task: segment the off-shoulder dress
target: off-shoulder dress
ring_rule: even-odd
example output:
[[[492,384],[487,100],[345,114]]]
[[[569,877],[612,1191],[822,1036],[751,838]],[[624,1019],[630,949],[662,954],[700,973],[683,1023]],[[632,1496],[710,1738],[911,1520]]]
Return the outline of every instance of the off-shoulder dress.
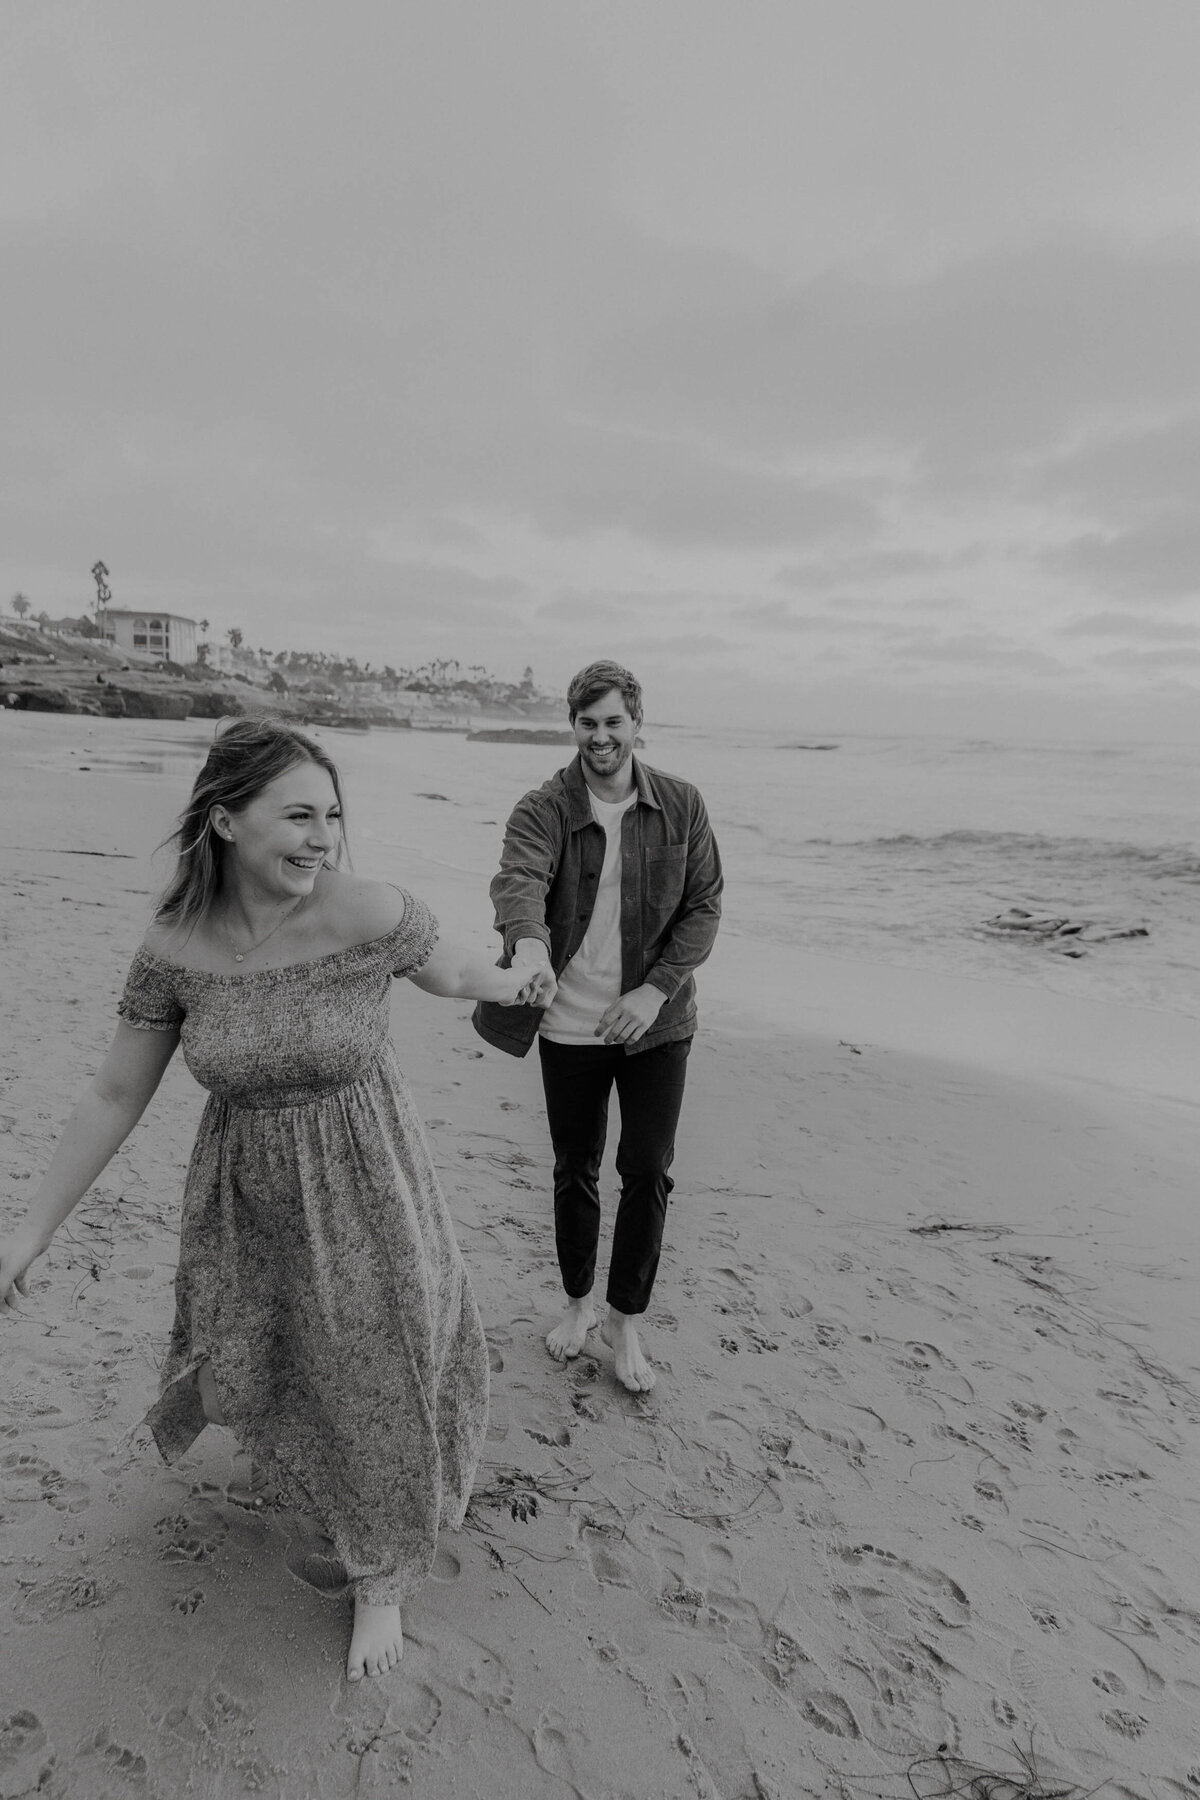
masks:
[[[418,971],[436,945],[437,923],[424,903],[406,893],[403,921],[381,938],[308,961],[228,975],[187,968],[141,949],[134,958],[118,1011],[130,1026],[179,1032],[187,1067],[210,1093],[191,1158],[183,1200],[175,1320],[149,1425],[167,1462],[183,1454],[205,1425],[195,1371],[207,1359],[225,1419],[239,1440],[272,1473],[284,1497],[316,1514],[331,1536],[361,1599],[374,1604],[404,1603],[430,1572],[439,1527],[461,1525],[486,1429],[489,1363],[479,1315],[423,1129],[388,1034],[390,978]]]

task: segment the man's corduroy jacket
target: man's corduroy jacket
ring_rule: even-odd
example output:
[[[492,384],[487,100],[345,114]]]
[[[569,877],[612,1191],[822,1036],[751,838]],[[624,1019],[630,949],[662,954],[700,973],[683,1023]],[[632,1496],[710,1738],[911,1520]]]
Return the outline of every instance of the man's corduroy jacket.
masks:
[[[667,999],[645,1036],[625,1047],[629,1055],[694,1034],[697,1018],[693,972],[711,952],[719,924],[723,878],[719,854],[702,798],[693,785],[632,758],[637,801],[622,818],[621,857],[622,993],[648,982],[662,991]],[[605,852],[605,833],[594,817],[579,756],[518,802],[507,824],[500,868],[489,886],[507,967],[518,940],[536,937],[548,945],[555,975],[560,974],[581,944],[590,920]],[[542,1009],[480,1002],[472,1015],[475,1028],[490,1045],[520,1056],[527,1052],[537,1035]]]

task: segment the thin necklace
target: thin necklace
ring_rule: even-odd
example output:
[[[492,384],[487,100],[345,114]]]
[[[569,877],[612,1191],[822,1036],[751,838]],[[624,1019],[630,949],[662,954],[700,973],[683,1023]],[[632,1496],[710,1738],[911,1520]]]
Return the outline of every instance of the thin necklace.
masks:
[[[243,952],[238,949],[226,922],[222,919],[221,928],[236,963],[241,964],[247,956],[261,948],[285,923],[302,909],[309,896],[305,895],[290,908],[263,937],[247,946]]]

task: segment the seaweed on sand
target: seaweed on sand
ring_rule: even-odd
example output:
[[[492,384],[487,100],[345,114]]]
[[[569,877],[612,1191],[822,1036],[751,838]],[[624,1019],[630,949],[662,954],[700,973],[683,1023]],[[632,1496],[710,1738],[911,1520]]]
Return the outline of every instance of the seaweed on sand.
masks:
[[[1007,1771],[991,1770],[952,1754],[941,1746],[934,1755],[922,1757],[910,1765],[907,1771],[908,1786],[916,1800],[1087,1800],[1097,1789],[1084,1790],[1073,1783],[1054,1779],[1039,1771],[1031,1734],[1028,1751],[1014,1741],[1017,1765]]]

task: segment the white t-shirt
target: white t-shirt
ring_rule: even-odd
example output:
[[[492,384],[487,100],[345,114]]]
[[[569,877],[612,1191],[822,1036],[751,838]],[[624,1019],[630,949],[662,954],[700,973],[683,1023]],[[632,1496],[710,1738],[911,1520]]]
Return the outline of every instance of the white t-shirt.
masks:
[[[539,1028],[541,1035],[561,1044],[598,1044],[595,1029],[603,1013],[620,996],[622,971],[621,913],[621,836],[623,815],[638,801],[636,788],[625,800],[613,803],[601,801],[588,789],[594,819],[606,830],[606,848],[591,917],[582,943],[561,974],[554,1001],[544,1014]]]

